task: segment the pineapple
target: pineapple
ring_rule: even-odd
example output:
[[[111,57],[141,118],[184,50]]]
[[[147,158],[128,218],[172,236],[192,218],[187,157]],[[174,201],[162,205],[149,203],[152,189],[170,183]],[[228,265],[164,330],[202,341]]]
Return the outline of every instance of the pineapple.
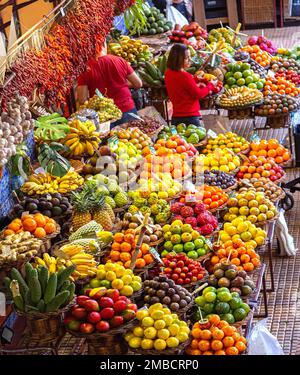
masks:
[[[117,206],[117,207],[121,207],[125,206],[128,202],[128,198],[126,193],[123,191],[121,191],[117,193],[114,197],[115,202]]]
[[[97,238],[97,232],[103,231],[103,227],[96,222],[97,221],[90,221],[89,223],[81,227],[75,232],[70,235],[69,240],[70,242],[75,241],[81,239],[93,238]]]
[[[93,220],[94,220],[101,225],[105,231],[111,231],[113,227],[115,216],[113,211],[109,204],[105,203],[105,199],[103,195],[101,194],[94,193],[92,196],[93,202],[94,202],[93,207]]]
[[[75,192],[72,192],[73,215],[72,218],[72,229],[73,231],[77,231],[82,226],[87,224],[92,220],[92,216],[90,212],[91,206],[91,200],[89,196],[86,192],[87,191],[83,191],[79,193]]]

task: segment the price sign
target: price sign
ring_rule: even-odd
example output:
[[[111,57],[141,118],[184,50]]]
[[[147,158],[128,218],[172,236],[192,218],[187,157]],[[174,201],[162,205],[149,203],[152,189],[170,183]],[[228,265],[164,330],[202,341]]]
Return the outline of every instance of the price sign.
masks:
[[[210,128],[207,132],[207,135],[212,138],[215,139],[217,138],[217,134],[212,130]]]
[[[156,154],[156,152],[155,148],[151,145],[150,144],[149,149],[151,154],[154,155]]]
[[[100,89],[96,89],[95,92],[98,97],[102,98],[103,96],[99,90]]]
[[[153,257],[161,264],[163,264],[163,262],[159,254],[156,250],[155,248],[150,248],[149,252],[150,252]]]
[[[41,173],[42,174],[46,174],[46,170],[45,172],[44,168],[40,167],[38,168],[33,172],[36,174]]]
[[[118,138],[116,135],[114,135],[108,139],[108,144],[111,150],[114,151],[118,148],[119,139]]]
[[[178,134],[177,133],[177,132],[176,128],[172,127],[171,127],[170,131],[171,129],[171,134],[174,135]]]
[[[188,194],[190,195],[186,195],[185,200],[186,203],[193,203],[197,201],[197,200],[194,194]]]

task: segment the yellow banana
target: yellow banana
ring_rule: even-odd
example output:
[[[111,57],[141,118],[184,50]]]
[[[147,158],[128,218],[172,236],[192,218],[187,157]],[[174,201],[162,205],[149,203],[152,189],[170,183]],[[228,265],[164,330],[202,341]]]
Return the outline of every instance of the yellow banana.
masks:
[[[70,140],[74,138],[78,138],[78,134],[76,133],[69,133],[69,135],[68,133],[64,139],[64,141]]]
[[[80,122],[78,124],[78,129],[81,133],[82,131],[85,135],[90,133],[89,132],[89,131],[87,127],[84,123]]]
[[[94,260],[90,259],[86,259],[82,258],[83,259],[73,259],[70,261],[74,264],[79,266],[80,265],[84,265],[88,266],[90,265],[94,265]]]
[[[56,264],[54,263],[52,263],[49,268],[49,273],[51,274],[56,272]]]
[[[81,272],[79,273],[84,272],[88,273],[87,272],[89,271],[90,267],[87,265],[76,265],[76,271]]]
[[[79,144],[79,139],[77,138],[72,144],[68,146],[70,149],[70,151],[75,152],[75,150],[78,146],[80,143]]]
[[[61,248],[61,250],[66,254],[70,256],[68,257],[71,257],[79,253],[83,250],[83,247],[78,245],[66,245]]]
[[[80,141],[79,140],[77,135],[76,133],[76,137],[73,138],[66,141],[64,141],[64,144],[69,147],[75,143]]]
[[[51,264],[51,258],[49,254],[48,253],[44,253],[43,257],[46,264],[47,268],[49,268]]]
[[[38,257],[36,257],[35,260],[38,265],[46,266],[46,264],[44,260]]]
[[[91,260],[89,259],[94,259],[93,255],[85,253],[85,252],[81,253],[75,255],[71,257],[71,262],[74,259],[86,259]]]
[[[93,155],[95,151],[94,152],[94,147],[92,143],[87,140],[85,141],[86,149],[87,153],[91,156]]]

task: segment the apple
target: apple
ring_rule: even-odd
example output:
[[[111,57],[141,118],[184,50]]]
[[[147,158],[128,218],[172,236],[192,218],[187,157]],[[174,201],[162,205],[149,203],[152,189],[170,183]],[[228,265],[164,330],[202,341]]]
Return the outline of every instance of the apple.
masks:
[[[101,320],[101,316],[99,312],[93,311],[94,312],[90,312],[87,317],[88,322],[92,323],[93,324],[97,323]]]
[[[127,302],[123,300],[117,300],[119,301],[115,302],[114,307],[114,311],[116,312],[120,312],[124,311],[127,307]]]
[[[80,295],[82,296],[78,296],[76,299],[76,302],[79,306],[84,307],[85,302],[91,299],[89,297],[85,295]]]
[[[181,272],[181,268],[178,267],[174,269],[174,273],[180,274]]]
[[[96,326],[96,330],[100,332],[107,332],[110,328],[110,324],[106,321],[101,321],[99,322],[98,322]]]
[[[127,309],[132,310],[135,312],[137,311],[137,305],[133,303],[129,303],[127,306]]]
[[[116,302],[120,296],[120,294],[118,290],[116,289],[109,289],[106,293],[106,297],[108,297],[112,299],[114,303],[115,302]]]
[[[120,296],[118,299],[118,301],[125,301],[127,304],[131,302],[126,296]]]
[[[190,284],[191,280],[191,279],[187,277],[188,278],[185,278],[184,282],[185,280],[185,284]]]
[[[173,274],[171,278],[173,279],[171,280],[177,281],[179,279],[179,275],[177,274]]]
[[[110,307],[107,307],[102,310],[101,311],[101,316],[104,320],[108,320],[112,318],[115,314],[114,309]]]
[[[80,332],[84,333],[88,333],[89,334],[93,332],[94,332],[95,328],[93,324],[87,323],[81,323],[80,326]]]
[[[124,322],[124,317],[120,316],[115,316],[110,320],[109,324],[110,322],[111,327],[116,327],[121,326]]]
[[[112,307],[114,306],[114,303],[113,299],[112,299],[108,297],[102,297],[99,301],[99,305],[101,308]]]
[[[87,315],[87,310],[86,312],[85,308],[81,307],[76,307],[78,308],[72,309],[72,316],[75,317],[75,318],[80,320],[84,319]]]
[[[65,317],[63,321],[65,325],[67,325],[72,321],[74,320],[74,316],[73,318],[72,315],[69,315]]]
[[[127,309],[123,311],[122,315],[124,319],[126,322],[133,319],[135,316],[135,311],[128,309]]]
[[[95,300],[89,299],[91,300],[85,301],[84,306],[87,312],[88,311],[98,311],[100,310],[98,302]]]
[[[72,330],[73,331],[79,331],[81,324],[81,322],[76,320],[74,320],[70,321],[67,325],[68,329]]]
[[[188,273],[189,272],[189,268],[187,266],[183,266],[185,267],[182,267],[182,272],[184,273]],[[182,261],[182,263],[183,263],[183,262]]]
[[[182,268],[183,268],[185,264],[184,263],[182,260],[179,260],[177,263],[177,267]]]

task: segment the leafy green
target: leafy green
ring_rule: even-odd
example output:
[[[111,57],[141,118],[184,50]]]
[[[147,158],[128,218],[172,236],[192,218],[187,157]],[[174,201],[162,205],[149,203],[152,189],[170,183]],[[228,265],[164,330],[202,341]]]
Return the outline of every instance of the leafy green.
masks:
[[[60,144],[54,142],[49,145],[45,143],[40,146],[39,151],[38,160],[43,169],[52,175],[58,177],[62,177],[67,174],[71,167],[69,161],[62,157],[59,153],[59,151],[65,151],[66,147]]]
[[[68,124],[68,120],[57,113],[53,114],[39,117],[35,123],[36,128],[35,131],[35,135],[39,138],[45,141],[53,141],[61,139],[66,137],[70,130],[70,128]]]

